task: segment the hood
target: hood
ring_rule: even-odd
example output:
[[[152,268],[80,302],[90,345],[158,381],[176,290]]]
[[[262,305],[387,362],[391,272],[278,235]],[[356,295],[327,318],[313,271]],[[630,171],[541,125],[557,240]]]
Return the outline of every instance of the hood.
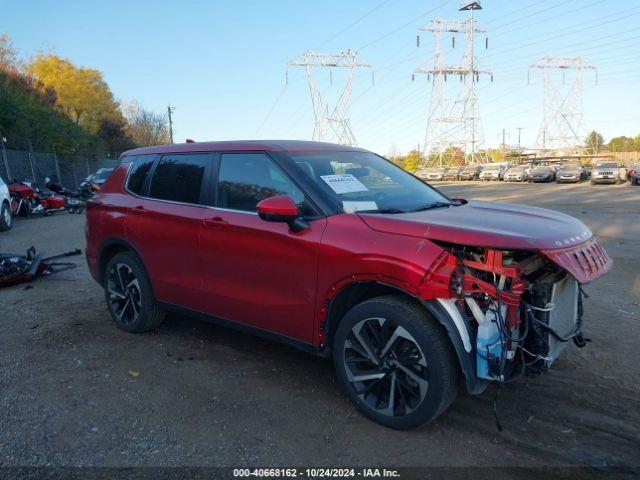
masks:
[[[359,214],[363,221],[371,228],[378,231],[466,245],[521,250],[544,250],[564,248],[579,244],[592,237],[591,230],[580,221],[570,216],[554,211],[521,205],[470,200],[467,204],[455,207],[437,209],[405,214]]]

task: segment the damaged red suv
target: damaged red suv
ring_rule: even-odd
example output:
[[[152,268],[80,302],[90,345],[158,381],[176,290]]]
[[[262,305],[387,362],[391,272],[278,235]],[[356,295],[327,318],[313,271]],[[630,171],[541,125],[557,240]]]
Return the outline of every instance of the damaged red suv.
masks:
[[[528,369],[545,371],[569,342],[582,346],[582,285],[606,272],[613,263],[585,225],[572,217],[553,211],[517,205],[451,199],[381,157],[361,149],[322,143],[287,141],[192,143],[130,150],[87,208],[87,258],[91,273],[104,288],[108,310],[120,329],[139,333],[159,326],[166,311],[178,312],[274,339],[333,360],[342,390],[365,416],[389,427],[404,429],[422,425],[446,411],[460,387],[479,395],[489,383],[514,381]]]

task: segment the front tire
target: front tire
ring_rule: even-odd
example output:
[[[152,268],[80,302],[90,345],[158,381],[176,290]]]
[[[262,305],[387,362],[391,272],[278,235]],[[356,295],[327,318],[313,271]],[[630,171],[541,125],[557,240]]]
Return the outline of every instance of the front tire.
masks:
[[[10,205],[5,200],[0,207],[0,231],[9,231],[12,227],[13,221],[12,223],[13,218]]]
[[[109,312],[120,329],[132,333],[141,333],[158,327],[164,319],[164,313],[158,306],[153,294],[152,287],[147,273],[140,259],[134,254],[130,252],[121,252],[112,257],[109,261],[105,270],[105,275],[103,283],[105,291],[105,296]]]
[[[456,396],[459,382],[459,370],[451,343],[444,329],[422,307],[399,296],[383,296],[368,300],[352,308],[338,325],[333,345],[333,358],[339,383],[343,391],[360,411],[371,420],[393,429],[409,429],[418,427],[433,420],[447,409]]]

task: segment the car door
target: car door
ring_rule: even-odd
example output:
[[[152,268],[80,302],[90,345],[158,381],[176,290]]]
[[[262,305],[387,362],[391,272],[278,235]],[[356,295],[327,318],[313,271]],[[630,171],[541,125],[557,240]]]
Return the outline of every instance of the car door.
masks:
[[[258,152],[242,153],[221,153],[216,178],[216,206],[209,211],[201,232],[202,265],[204,269],[204,290],[202,310],[211,315],[239,322],[307,342],[311,342],[315,307],[314,303],[320,244],[326,221],[284,171],[267,154]],[[291,196],[300,207],[302,215],[309,221],[309,227],[298,233],[291,232],[287,224],[262,221],[256,213],[256,204],[264,198],[283,194]]]
[[[155,295],[158,300],[188,308],[197,308],[202,284],[202,271],[199,256],[199,238],[202,218],[206,203],[203,186],[208,180],[212,168],[213,154],[207,153],[195,154],[165,154],[156,161],[142,189],[142,193],[133,197],[125,225],[127,239],[138,251],[149,273]]]

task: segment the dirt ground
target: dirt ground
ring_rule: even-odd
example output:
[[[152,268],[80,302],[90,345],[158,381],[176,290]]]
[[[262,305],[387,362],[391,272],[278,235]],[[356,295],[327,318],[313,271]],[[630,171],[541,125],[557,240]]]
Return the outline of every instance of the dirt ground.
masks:
[[[525,379],[502,389],[498,407],[505,430],[497,433],[492,413],[493,387],[477,398],[461,394],[448,411],[433,424],[411,432],[392,431],[362,418],[340,393],[329,363],[280,345],[184,317],[171,316],[158,331],[137,336],[119,331],[107,313],[102,291],[90,277],[82,256],[73,258],[79,268],[34,282],[32,290],[20,285],[0,291],[0,466],[240,466],[345,465],[376,466],[640,466],[640,375],[638,321],[640,314],[640,186],[540,185],[469,182],[436,185],[450,196],[504,201],[553,208],[578,217],[594,230],[615,262],[614,271],[585,288],[591,297],[586,301],[585,332],[594,342],[582,350],[570,345],[545,377]],[[84,247],[84,216],[59,213],[52,217],[16,221],[13,231],[0,235],[0,251],[24,251],[30,244],[51,254]]]

